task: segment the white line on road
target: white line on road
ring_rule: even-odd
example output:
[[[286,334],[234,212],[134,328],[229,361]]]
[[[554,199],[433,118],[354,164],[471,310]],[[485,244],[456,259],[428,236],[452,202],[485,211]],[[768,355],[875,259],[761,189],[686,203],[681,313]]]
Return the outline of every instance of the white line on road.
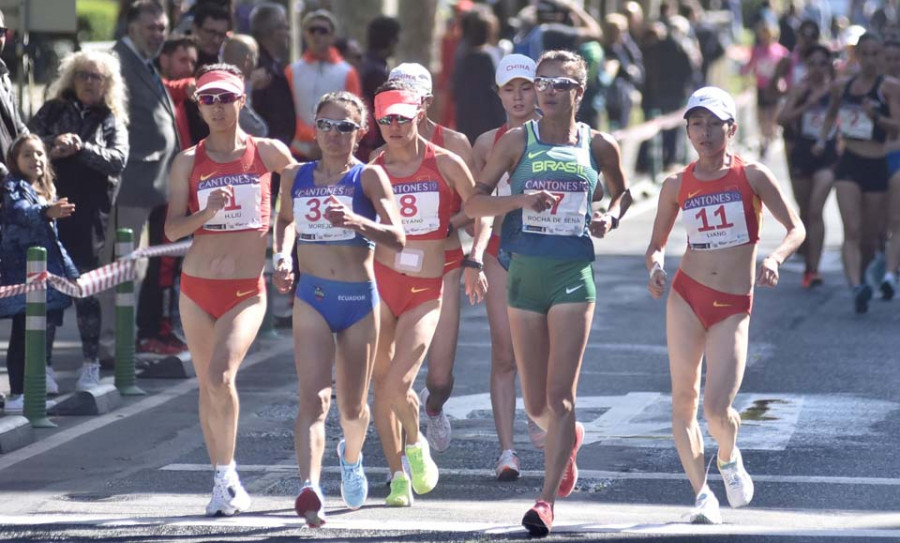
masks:
[[[752,474],[753,480],[759,482],[797,484],[863,485],[878,486],[900,486],[900,479],[892,478],[865,477],[816,476],[766,475]],[[599,470],[579,469],[579,477],[583,479],[642,480],[656,480],[679,481],[687,480],[683,473],[642,472],[619,472]],[[243,464],[238,467],[241,472],[272,472],[297,473],[298,467],[291,464],[265,465],[256,464]],[[440,468],[441,476],[478,477],[496,479],[493,470],[481,469],[462,469]],[[209,464],[174,463],[163,466],[159,470],[182,472],[211,471]],[[524,477],[543,478],[543,470],[523,470],[520,474]],[[371,475],[386,475],[389,469],[381,467],[367,467],[366,472]],[[340,466],[322,466],[322,472],[332,474],[340,474]],[[721,480],[721,475],[709,473],[708,477],[713,480]]]
[[[114,411],[90,420],[66,430],[61,431],[30,445],[4,455],[0,459],[0,471],[33,457],[51,450],[70,441],[113,423],[144,412],[190,392],[197,388],[197,379],[190,379],[129,406]],[[264,349],[245,358],[241,366],[242,370],[275,356],[288,352],[293,349],[293,345],[288,344]]]
[[[666,345],[638,344],[628,343],[624,344],[618,343],[589,343],[585,348],[589,350],[596,350],[618,352],[624,352],[644,354],[650,354],[668,356],[668,351]],[[457,347],[491,348],[491,342],[469,341],[459,341]]]

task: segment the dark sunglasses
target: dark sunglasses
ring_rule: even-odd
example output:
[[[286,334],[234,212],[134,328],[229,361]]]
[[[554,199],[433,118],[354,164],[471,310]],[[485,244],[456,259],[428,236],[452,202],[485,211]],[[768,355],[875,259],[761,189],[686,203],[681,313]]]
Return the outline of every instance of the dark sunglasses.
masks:
[[[555,91],[560,92],[566,92],[581,86],[580,83],[572,79],[564,77],[536,77],[534,80],[534,85],[538,92],[548,92],[551,88]]]
[[[87,82],[102,82],[107,78],[103,75],[98,73],[86,71],[76,71],[74,75],[75,75],[76,79]]]
[[[324,132],[329,132],[333,129],[342,134],[347,134],[359,129],[360,127],[358,124],[347,120],[334,120],[322,118],[316,120],[316,128]]]
[[[388,115],[381,118],[376,121],[379,125],[387,126],[391,125],[393,121],[396,121],[398,125],[404,125],[409,123],[414,120],[411,118],[403,117],[399,115]]]
[[[226,104],[230,104],[240,99],[242,95],[229,92],[217,94],[200,94],[196,95],[196,100],[203,105],[210,106],[217,103]]]
[[[312,34],[327,35],[331,33],[331,29],[327,27],[321,26],[311,26],[307,28],[308,32]]]

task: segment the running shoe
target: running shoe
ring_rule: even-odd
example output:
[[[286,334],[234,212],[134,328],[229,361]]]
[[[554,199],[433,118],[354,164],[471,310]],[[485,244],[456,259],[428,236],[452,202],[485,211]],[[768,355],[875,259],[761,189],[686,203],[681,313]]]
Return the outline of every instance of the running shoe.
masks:
[[[583,442],[585,429],[582,423],[576,421],[575,426],[575,440],[574,445],[560,483],[557,494],[559,498],[564,498],[570,495],[574,488],[578,480],[577,454]]]
[[[249,496],[242,486],[236,472],[221,478],[216,478],[211,499],[206,508],[206,516],[232,516],[241,512],[248,510],[251,504],[251,500]]]
[[[414,501],[411,483],[405,472],[401,471],[397,471],[393,475],[390,485],[390,492],[386,499],[386,505],[390,507],[411,507]]]
[[[722,522],[718,500],[708,487],[704,486],[698,494],[695,500],[695,506],[689,514],[689,520],[691,524],[721,524]]]
[[[163,340],[158,338],[144,338],[136,341],[136,345],[135,352],[142,354],[173,355],[179,354],[182,350],[180,347],[167,343]]]
[[[553,506],[542,500],[538,500],[532,508],[528,510],[522,520],[522,524],[527,530],[531,536],[542,537],[547,536],[551,530],[554,517]]]
[[[881,296],[883,300],[888,301],[892,300],[895,294],[895,286],[892,281],[886,279],[881,282],[880,287]]]
[[[853,288],[855,311],[860,314],[868,312],[868,306],[873,294],[872,289],[869,285],[864,283]]]
[[[500,456],[496,467],[495,472],[499,481],[514,481],[520,476],[520,463],[516,452],[510,448],[502,452]]]
[[[93,362],[85,362],[82,366],[79,375],[74,388],[78,391],[85,391],[100,385],[100,367],[99,363]]]
[[[401,455],[401,460],[403,471],[404,473],[409,474],[410,472],[408,459],[405,455]],[[390,487],[391,483],[393,479],[393,474],[388,469],[387,477],[385,482],[385,486]]]
[[[349,464],[345,462],[344,455],[345,442],[342,438],[337,447],[337,451],[341,468],[341,496],[348,508],[355,510],[361,507],[364,503],[367,497],[368,491],[368,481],[363,469],[363,456],[361,451],[358,460],[355,464]]]
[[[306,480],[295,501],[294,507],[297,515],[304,518],[308,526],[312,528],[318,528],[325,524],[326,520],[324,509],[324,499],[320,488]]]
[[[412,445],[407,445],[405,450],[409,463],[413,490],[418,494],[426,494],[435,488],[439,479],[439,471],[437,466],[431,457],[429,444],[427,440],[422,438],[421,433],[418,442]]]
[[[738,508],[749,504],[753,497],[754,493],[754,485],[750,476],[744,468],[740,451],[735,447],[732,458],[732,462],[726,464],[718,463],[719,470],[725,484],[729,505],[733,508]]]
[[[802,284],[803,288],[810,288],[822,285],[824,281],[821,275],[816,272],[806,271],[808,272],[804,272],[802,279]]]
[[[442,409],[437,415],[429,415],[426,405],[428,398],[430,394],[426,386],[419,393],[420,402],[425,418],[426,425],[425,430],[425,434],[430,446],[436,452],[443,452],[448,449],[451,441],[451,428],[450,421]]]
[[[55,373],[52,367],[48,366],[46,368],[46,393],[49,395],[59,395],[59,386],[57,380],[56,382]]]
[[[543,450],[545,445],[546,435],[546,431],[542,429],[532,420],[528,417],[527,422],[527,427],[530,440],[534,447],[539,450]]]
[[[19,414],[23,413],[24,409],[24,394],[15,395],[11,395],[5,399],[4,410],[5,414]]]

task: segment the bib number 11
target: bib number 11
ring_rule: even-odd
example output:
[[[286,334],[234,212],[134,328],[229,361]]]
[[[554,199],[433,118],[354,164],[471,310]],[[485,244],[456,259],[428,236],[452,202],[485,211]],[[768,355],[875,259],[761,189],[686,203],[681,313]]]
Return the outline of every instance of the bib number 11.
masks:
[[[720,220],[718,225],[710,225],[707,215],[707,208],[701,208],[700,211],[694,216],[702,222],[702,226],[698,228],[698,232],[706,232],[721,229],[733,227],[735,223],[728,223],[726,217],[725,210],[725,206],[721,204],[713,213],[714,216],[718,216]]]

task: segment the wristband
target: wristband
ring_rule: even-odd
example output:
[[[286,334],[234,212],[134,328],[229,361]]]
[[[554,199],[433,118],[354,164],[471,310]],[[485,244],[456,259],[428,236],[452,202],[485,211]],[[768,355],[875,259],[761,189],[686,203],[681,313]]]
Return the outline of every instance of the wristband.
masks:
[[[611,215],[607,215],[607,216],[610,220],[612,225],[610,229],[614,229],[618,228],[619,223],[619,219],[615,216]]]
[[[483,263],[469,258],[465,258],[461,263],[462,267],[468,268],[472,268],[480,271],[483,270]]]
[[[665,271],[659,263],[657,262],[658,263],[654,263],[654,267],[650,270],[649,275],[652,280],[653,276],[653,275],[657,270],[661,272],[664,276],[668,276],[667,275]]]
[[[291,254],[288,252],[283,252],[281,253],[274,253],[272,256],[272,264],[274,269],[277,269],[279,265],[282,261],[286,261],[289,265],[289,267],[293,267],[292,258]]]

